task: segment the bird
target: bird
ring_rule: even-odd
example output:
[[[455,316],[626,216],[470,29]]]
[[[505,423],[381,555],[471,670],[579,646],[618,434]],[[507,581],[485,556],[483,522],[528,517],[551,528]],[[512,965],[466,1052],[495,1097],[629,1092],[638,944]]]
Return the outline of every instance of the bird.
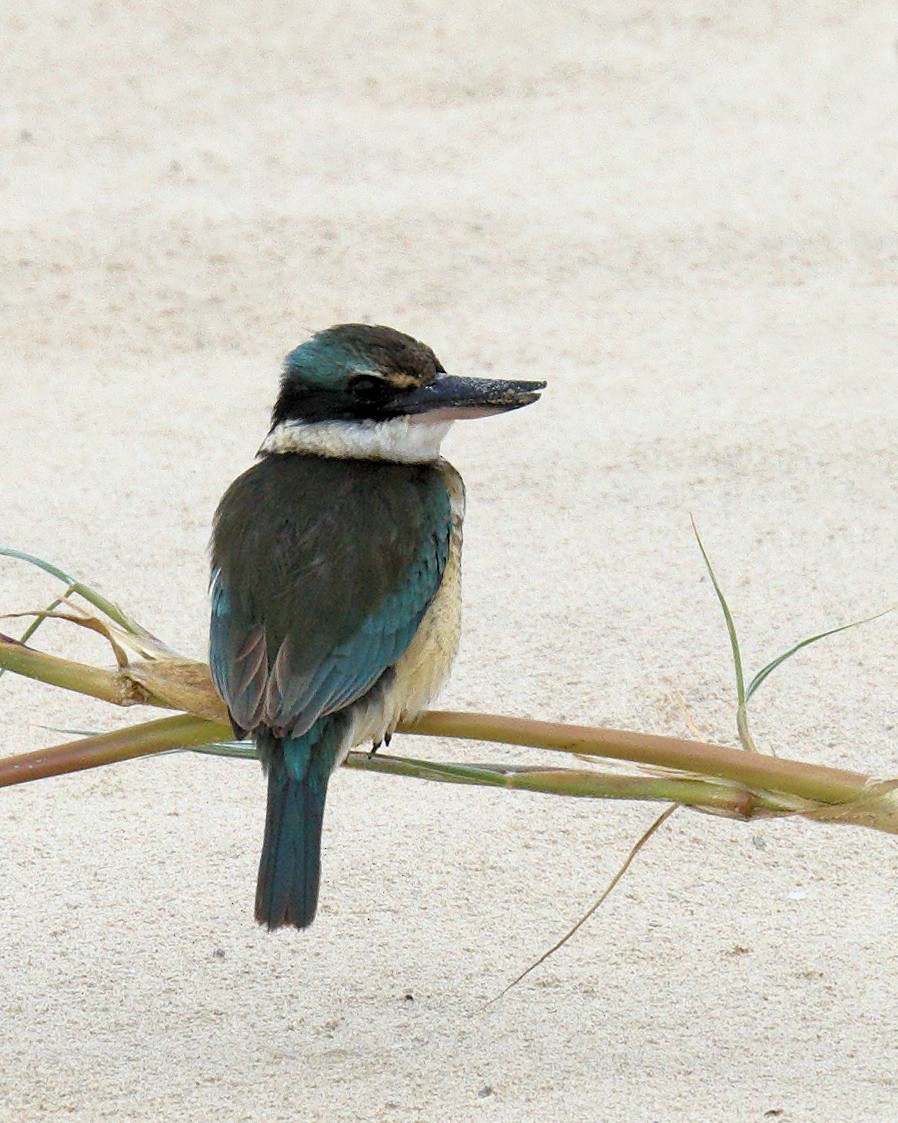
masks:
[[[268,929],[309,927],[316,916],[321,874],[321,837],[329,778],[355,746],[388,744],[398,724],[425,710],[449,676],[460,635],[460,570],[465,491],[460,473],[441,456],[441,442],[454,421],[508,412],[535,402],[547,383],[448,375],[430,347],[393,328],[347,322],[317,332],[286,355],[269,431],[252,466],[232,483],[216,508],[210,547],[210,666],[214,685],[226,704],[236,738],[252,737],[267,778],[267,809],[255,900],[255,920]]]

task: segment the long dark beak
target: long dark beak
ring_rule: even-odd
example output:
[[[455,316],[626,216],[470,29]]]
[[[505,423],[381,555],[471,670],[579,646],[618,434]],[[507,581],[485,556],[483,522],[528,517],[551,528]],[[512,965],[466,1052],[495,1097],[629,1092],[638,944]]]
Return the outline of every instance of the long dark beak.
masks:
[[[395,399],[391,405],[396,414],[417,416],[426,415],[426,420],[454,420],[488,416],[517,409],[537,401],[546,384],[542,381],[511,381],[460,377],[444,375],[433,382]]]

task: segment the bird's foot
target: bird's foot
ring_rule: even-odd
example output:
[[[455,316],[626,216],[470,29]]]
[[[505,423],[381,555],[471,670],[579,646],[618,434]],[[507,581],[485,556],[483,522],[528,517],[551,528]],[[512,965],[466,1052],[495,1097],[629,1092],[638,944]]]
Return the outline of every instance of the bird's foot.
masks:
[[[384,745],[389,746],[391,742],[393,734],[392,731],[384,734],[382,739],[373,742],[369,757],[373,757],[380,749]]]

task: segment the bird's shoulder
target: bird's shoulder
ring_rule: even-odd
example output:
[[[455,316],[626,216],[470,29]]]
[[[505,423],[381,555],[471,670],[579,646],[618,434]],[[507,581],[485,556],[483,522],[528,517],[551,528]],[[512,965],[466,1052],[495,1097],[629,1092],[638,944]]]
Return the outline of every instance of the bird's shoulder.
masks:
[[[283,628],[298,627],[314,635],[326,619],[331,634],[336,616],[347,634],[413,572],[422,553],[444,564],[442,538],[451,534],[455,487],[438,464],[407,464],[294,455],[273,455],[264,457],[235,480],[222,499],[215,516],[212,543],[212,568],[222,575],[232,596],[243,602],[241,614],[273,628],[275,642]]]

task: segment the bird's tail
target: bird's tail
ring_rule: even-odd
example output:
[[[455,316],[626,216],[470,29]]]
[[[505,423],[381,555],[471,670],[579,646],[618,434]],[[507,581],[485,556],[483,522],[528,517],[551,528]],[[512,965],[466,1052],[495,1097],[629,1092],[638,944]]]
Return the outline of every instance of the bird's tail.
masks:
[[[313,728],[304,737],[281,740],[266,732],[258,737],[260,753],[268,775],[268,795],[264,841],[259,868],[255,907],[255,919],[270,930],[287,925],[300,929],[308,927],[316,916],[321,868],[321,837],[327,786],[334,758],[326,731]]]

